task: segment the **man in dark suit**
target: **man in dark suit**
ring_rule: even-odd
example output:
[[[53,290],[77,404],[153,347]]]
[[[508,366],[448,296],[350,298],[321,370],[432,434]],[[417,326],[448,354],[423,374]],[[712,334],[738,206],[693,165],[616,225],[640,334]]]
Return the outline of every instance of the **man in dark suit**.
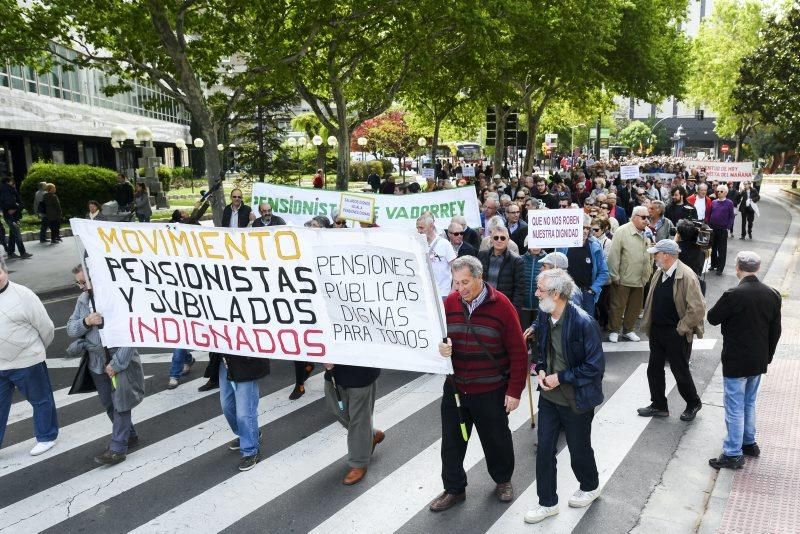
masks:
[[[252,224],[253,228],[270,226],[287,225],[284,219],[278,216],[273,216],[271,206],[268,202],[264,202],[259,205],[259,211],[260,217],[254,220]]]
[[[740,281],[736,287],[726,291],[708,312],[707,319],[711,325],[722,325],[723,346],[721,355],[723,370],[724,400],[727,435],[723,443],[723,453],[717,458],[710,459],[709,464],[716,469],[724,468],[739,469],[744,465],[744,456],[759,457],[760,450],[755,440],[755,416],[756,398],[761,376],[772,361],[781,333],[781,297],[778,291],[760,282],[757,276],[762,259],[754,252],[742,251],[737,254],[735,272]]]
[[[227,228],[244,228],[248,226],[251,209],[249,206],[243,203],[243,196],[240,189],[235,189],[231,191],[231,203],[224,208],[222,219],[222,227]]]
[[[476,249],[464,240],[465,232],[464,226],[456,222],[451,222],[448,228],[447,233],[448,238],[456,253],[458,258],[467,255],[477,257],[478,253],[477,249]]]

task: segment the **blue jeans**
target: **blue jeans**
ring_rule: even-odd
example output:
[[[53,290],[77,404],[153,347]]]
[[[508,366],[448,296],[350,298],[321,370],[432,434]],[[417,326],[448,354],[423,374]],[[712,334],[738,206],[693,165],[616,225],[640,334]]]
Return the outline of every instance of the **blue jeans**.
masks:
[[[595,318],[595,295],[591,293],[587,290],[582,290],[582,294],[581,305],[582,309],[591,317]]]
[[[180,378],[184,364],[189,364],[193,362],[193,358],[191,352],[186,349],[173,349],[171,369],[169,374],[170,378]]]
[[[10,410],[15,386],[33,407],[33,421],[35,438],[39,442],[47,442],[54,441],[58,435],[57,413],[46,363],[42,362],[33,366],[25,368],[0,371],[0,444],[2,444]]]
[[[9,232],[7,246],[7,252],[10,254],[14,254],[17,249],[20,255],[26,254],[26,250],[22,238],[17,220],[13,215],[4,214],[4,218],[9,227]]]
[[[756,401],[761,375],[747,377],[735,378],[723,377],[725,418],[727,435],[723,443],[723,454],[734,457],[742,455],[742,445],[750,445],[755,443],[755,421]]]
[[[219,370],[220,399],[223,413],[231,429],[240,438],[240,451],[242,456],[250,456],[256,454],[259,449],[258,437],[259,433],[258,417],[259,389],[258,381],[235,382],[235,387],[227,378],[227,367],[221,363]]]

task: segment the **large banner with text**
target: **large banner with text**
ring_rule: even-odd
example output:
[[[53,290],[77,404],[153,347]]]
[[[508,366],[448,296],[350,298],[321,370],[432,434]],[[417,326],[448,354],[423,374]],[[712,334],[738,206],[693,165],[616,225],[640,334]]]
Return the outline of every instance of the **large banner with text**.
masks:
[[[427,262],[424,238],[413,230],[335,230],[283,227],[224,229],[188,225],[121,223],[71,219],[72,230],[85,248],[85,260],[98,311],[105,317],[101,337],[106,346],[183,348],[239,355],[439,373],[452,373],[451,360],[440,357],[437,345],[443,336],[441,300],[435,296]]]
[[[415,220],[428,210],[433,214],[437,227],[443,229],[448,226],[452,217],[458,215],[465,216],[468,226],[476,228],[481,226],[480,213],[475,188],[470,186],[428,193],[397,195],[375,195],[364,192],[363,197],[375,197],[375,222],[380,228],[415,229]],[[252,199],[253,207],[255,211],[259,203],[267,202],[271,205],[273,213],[283,218],[288,224],[300,226],[315,216],[320,215],[331,217],[334,212],[339,209],[342,193],[339,191],[301,188],[282,186],[259,182],[253,184]]]
[[[689,160],[686,167],[690,169],[697,168],[704,168],[708,182],[709,181],[729,182],[727,181],[738,182],[745,181],[753,179],[753,161],[737,162],[719,162],[700,160]]]

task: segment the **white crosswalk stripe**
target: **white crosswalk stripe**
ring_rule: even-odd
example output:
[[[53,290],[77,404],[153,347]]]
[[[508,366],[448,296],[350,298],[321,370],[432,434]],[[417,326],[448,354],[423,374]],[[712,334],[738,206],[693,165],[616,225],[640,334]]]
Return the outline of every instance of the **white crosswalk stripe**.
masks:
[[[6,494],[0,518],[0,533],[37,532],[48,529],[73,530],[75,521],[94,521],[101,530],[118,498],[132,491],[163,488],[163,478],[192,462],[236,457],[223,447],[233,436],[223,415],[211,414],[152,442],[145,440],[141,448],[132,450],[123,464],[109,467],[86,466],[85,470],[39,486],[15,500]],[[142,533],[165,532],[219,532],[244,519],[270,513],[272,502],[304,483],[318,483],[320,473],[347,455],[346,431],[330,417],[313,433],[300,433],[283,448],[267,456],[249,472],[231,471],[230,476],[199,487],[187,498],[150,511],[145,501],[133,517],[126,518],[125,529]],[[316,534],[350,532],[392,533],[428,517],[427,505],[441,490],[441,439],[425,442],[378,480],[371,470],[371,486],[355,493],[308,523],[306,529]],[[650,420],[636,416],[635,407],[646,405],[649,397],[645,364],[640,364],[630,376],[613,378],[622,384],[596,413],[593,426],[593,442],[602,486],[607,483],[639,439]],[[536,504],[536,481],[528,479],[517,487],[517,499],[509,506],[495,510],[477,531],[506,532],[530,531],[571,532],[583,518],[588,509],[571,509],[565,504],[578,485],[569,467],[569,454],[565,447],[558,453],[560,514],[537,526],[523,525],[524,512]],[[108,435],[110,428],[105,413],[96,413],[61,429],[57,447],[50,453],[35,458],[28,455],[33,439],[19,442],[0,450],[0,486],[23,481],[25,470]],[[395,372],[393,389],[387,389],[375,403],[375,428],[391,429],[441,399],[442,376]],[[295,402],[287,399],[294,385],[273,390],[259,400],[259,427],[286,421],[303,408],[314,406],[325,412],[322,373],[315,374],[306,383],[306,394]],[[163,414],[193,410],[193,402],[218,392],[198,392],[196,387],[205,381],[199,378],[172,390],[163,390],[149,396],[133,412],[135,424]],[[534,443],[534,431],[530,430],[527,392],[523,391],[522,405],[509,416],[509,426],[516,436]],[[472,436],[463,465],[469,471],[483,460],[484,453],[477,435]],[[64,389],[55,393],[60,408],[91,396],[67,397]],[[14,421],[24,421],[32,415],[19,403],[14,405]],[[667,394],[674,388],[674,379],[667,373]],[[145,496],[157,504],[159,490]],[[265,441],[271,438],[269,425],[264,431]],[[381,459],[393,450],[383,446]],[[442,516],[430,514],[431,522]],[[462,507],[461,514],[473,511]],[[715,340],[706,340],[712,348]]]

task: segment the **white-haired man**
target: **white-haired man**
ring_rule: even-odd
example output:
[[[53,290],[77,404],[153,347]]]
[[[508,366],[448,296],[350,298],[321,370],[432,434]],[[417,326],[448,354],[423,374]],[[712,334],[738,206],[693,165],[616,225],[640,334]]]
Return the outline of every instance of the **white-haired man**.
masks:
[[[643,289],[652,274],[652,260],[647,250],[653,243],[653,233],[648,227],[648,208],[644,206],[636,206],[633,211],[630,222],[619,227],[615,232],[608,258],[608,269],[611,280],[611,305],[609,317],[609,340],[614,343],[618,342],[620,327],[624,337],[632,341],[640,341],[639,336],[633,331],[643,304]]]
[[[416,228],[419,233],[425,236],[428,246],[427,253],[429,257],[434,278],[440,297],[444,300],[451,291],[452,281],[452,277],[450,269],[450,265],[457,257],[456,253],[450,243],[439,235],[436,229],[433,217],[427,214],[418,218],[416,222]]]

